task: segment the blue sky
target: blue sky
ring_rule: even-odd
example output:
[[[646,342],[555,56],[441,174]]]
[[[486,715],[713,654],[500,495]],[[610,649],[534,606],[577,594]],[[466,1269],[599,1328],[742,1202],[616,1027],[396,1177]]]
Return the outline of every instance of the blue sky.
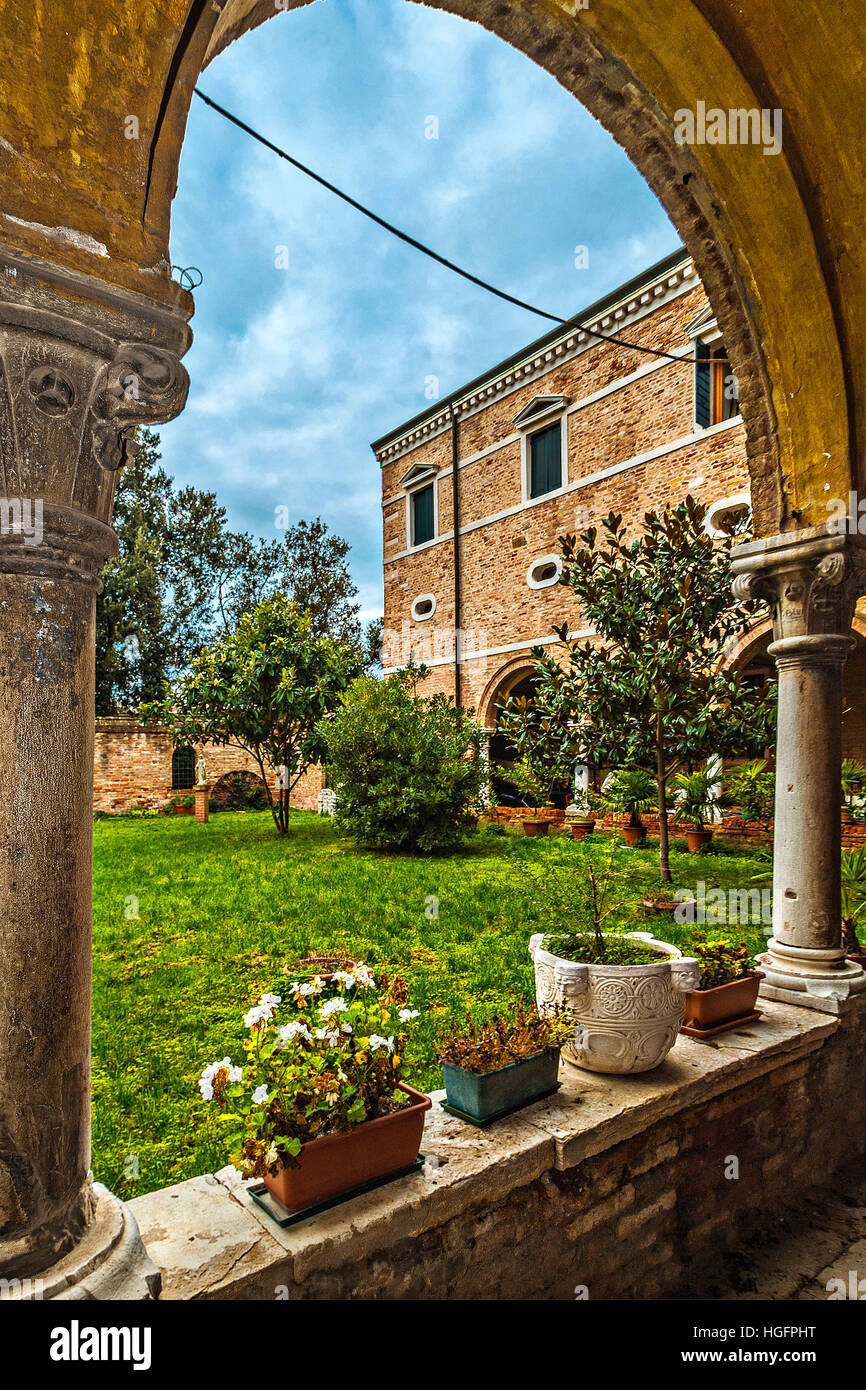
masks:
[[[201,268],[205,281],[196,292],[195,340],[186,360],[192,383],[186,412],[161,429],[164,464],[179,482],[216,490],[233,526],[273,538],[277,508],[288,506],[291,521],[319,516],[352,544],[352,568],[366,618],[382,613],[380,479],[370,442],[426,407],[430,376],[443,396],[547,330],[547,322],[497,300],[396,240],[193,99],[172,222],[172,261]],[[549,75],[478,25],[401,0],[318,0],[303,10],[280,14],[229,48],[201,77],[201,89],[288,151],[416,238],[509,292],[566,318],[676,247],[679,238],[654,196],[615,142]],[[575,269],[574,249],[589,248],[589,268]],[[436,116],[439,139],[427,137]]]

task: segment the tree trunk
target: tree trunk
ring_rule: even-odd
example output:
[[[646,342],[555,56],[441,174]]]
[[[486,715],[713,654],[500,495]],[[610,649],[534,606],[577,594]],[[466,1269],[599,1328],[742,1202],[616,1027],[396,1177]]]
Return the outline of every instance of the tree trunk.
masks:
[[[658,714],[656,724],[656,775],[658,800],[660,877],[662,882],[669,883],[673,882],[669,864],[669,831],[666,798],[666,768],[662,716]]]

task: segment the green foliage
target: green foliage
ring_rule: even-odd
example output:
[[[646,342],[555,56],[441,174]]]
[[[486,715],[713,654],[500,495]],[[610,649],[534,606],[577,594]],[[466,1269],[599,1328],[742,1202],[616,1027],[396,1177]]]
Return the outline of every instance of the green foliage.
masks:
[[[680,822],[691,822],[694,828],[700,830],[705,827],[705,821],[711,818],[722,803],[722,796],[717,773],[701,770],[693,772],[676,774],[672,783],[676,800],[675,821]]]
[[[548,804],[557,774],[537,759],[526,753],[510,767],[503,766],[492,768],[494,774],[514,783],[523,801],[537,812],[540,807]]]
[[[769,769],[766,759],[756,759],[734,767],[724,774],[724,785],[727,801],[739,807],[745,821],[756,821],[766,826],[773,817],[775,790],[775,773]]]
[[[326,757],[323,720],[335,710],[341,697],[361,665],[355,649],[312,634],[310,616],[278,593],[241,618],[235,631],[200,653],[193,661],[189,672],[168,690],[162,702],[145,707],[143,716],[167,725],[176,744],[211,744],[236,746],[255,757],[278,832],[287,833],[291,790],[306,770]],[[279,778],[279,792],[274,799],[267,780],[268,769]]]
[[[96,709],[99,714],[122,713],[159,698],[164,682],[176,679],[200,651],[230,631],[261,602],[281,592],[311,614],[312,636],[330,638],[355,648],[360,666],[379,663],[381,647],[381,622],[370,623],[362,632],[357,594],[348,566],[349,544],[318,519],[288,527],[281,539],[267,540],[229,529],[226,513],[213,493],[189,487],[178,489],[160,464],[159,435],[143,428],[136,458],[120,475],[114,501],[113,524],[119,540],[119,554],[105,565],[103,590],[97,600],[96,651]]]
[[[577,932],[564,932],[546,936],[543,942],[544,949],[563,959],[584,963],[622,966],[656,964],[666,958],[646,943],[632,939],[627,933],[611,932],[598,936]]]
[[[771,741],[774,716],[774,689],[756,690],[741,684],[740,674],[723,668],[729,638],[745,628],[759,605],[734,601],[730,559],[731,537],[714,542],[703,527],[707,508],[689,496],[681,504],[645,514],[640,536],[629,541],[622,515],[611,513],[601,528],[559,538],[565,564],[561,582],[568,585],[581,606],[582,621],[595,629],[602,641],[583,641],[569,636],[567,623],[556,629],[561,651],[533,648],[537,677],[532,705],[503,719],[502,730],[516,742],[522,731],[523,747],[549,746],[551,758],[615,767],[628,763],[654,769],[660,825],[660,867],[663,880],[670,881],[666,787],[670,775],[713,754],[725,756],[759,752]]]
[[[481,731],[469,712],[459,711],[445,695],[420,696],[415,692],[426,668],[410,666],[380,681],[365,675],[357,679],[343,696],[335,715],[319,729],[327,745],[331,783],[338,795],[337,822],[362,844],[379,848],[441,852],[454,849],[482,807],[484,780],[480,756]]]
[[[844,802],[849,809],[853,809],[855,801],[866,785],[866,767],[855,760],[849,759],[843,759],[841,766],[841,785]]]
[[[738,980],[748,975],[754,967],[752,956],[748,945],[744,943],[736,944],[720,939],[694,943],[693,954],[701,964],[701,975],[698,988],[705,990]]]
[[[651,811],[656,805],[657,796],[655,778],[643,768],[632,766],[624,766],[614,770],[603,789],[599,799],[604,811],[629,817],[629,824],[635,828],[641,825],[640,813]]]
[[[402,1056],[408,1034],[406,1026],[419,1012],[405,1007],[408,992],[402,979],[378,978],[361,962],[328,975],[296,980],[287,986],[288,998],[266,991],[243,1019],[249,1035],[244,1041],[246,1063],[241,1067],[227,1057],[206,1067],[197,1083],[204,1101],[215,1101],[221,1111],[226,1141],[233,1149],[232,1160],[247,1177],[260,1177],[296,1165],[302,1144],[328,1135],[349,1132],[360,1124],[391,1112],[403,1100],[394,1094],[401,1077]]]
[[[540,1016],[535,1005],[520,1000],[509,1009],[487,1017],[471,1015],[459,1023],[454,1023],[439,1035],[436,1042],[438,1060],[476,1074],[484,1074],[528,1059],[547,1049],[560,1047],[574,1036],[574,1022],[571,1016],[563,1013]]]
[[[841,895],[843,934],[843,944],[847,952],[863,950],[857,936],[857,923],[866,908],[866,845],[861,845],[859,849],[842,853],[841,866]]]

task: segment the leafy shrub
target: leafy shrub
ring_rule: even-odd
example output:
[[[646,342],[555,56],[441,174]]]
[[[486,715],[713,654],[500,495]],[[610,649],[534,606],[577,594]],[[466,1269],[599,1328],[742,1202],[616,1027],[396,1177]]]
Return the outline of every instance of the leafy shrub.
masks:
[[[710,940],[696,943],[692,949],[701,966],[701,976],[698,988],[703,990],[712,988],[741,979],[749,974],[753,967],[752,959],[748,946],[744,943],[734,944],[724,940]]]
[[[442,694],[420,697],[415,690],[426,672],[423,667],[409,667],[381,681],[364,675],[352,683],[334,717],[322,726],[328,748],[330,781],[338,796],[337,822],[358,841],[371,847],[440,852],[454,850],[481,809],[484,778],[480,757],[481,732],[476,723]]]
[[[268,810],[267,794],[261,777],[251,771],[237,770],[226,774],[215,784],[210,799],[210,809],[215,812],[227,811]]]

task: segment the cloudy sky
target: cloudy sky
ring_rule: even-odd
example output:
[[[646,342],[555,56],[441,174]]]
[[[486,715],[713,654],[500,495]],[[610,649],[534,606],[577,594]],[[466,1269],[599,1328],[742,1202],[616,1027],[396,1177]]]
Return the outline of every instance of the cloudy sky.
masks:
[[[201,268],[205,280],[196,293],[195,340],[186,360],[193,383],[184,415],[161,429],[164,464],[177,480],[216,491],[234,527],[273,537],[278,507],[288,507],[291,520],[320,516],[352,544],[352,566],[366,618],[382,612],[380,473],[369,442],[426,407],[431,376],[446,394],[547,330],[547,322],[497,300],[395,239],[193,99],[173,213],[172,261]],[[566,318],[675,248],[679,239],[656,199],[613,140],[550,76],[476,24],[399,0],[320,0],[303,10],[279,15],[228,49],[201,77],[201,89],[294,156],[415,237],[509,292]],[[589,247],[589,268],[575,269],[575,246]]]

